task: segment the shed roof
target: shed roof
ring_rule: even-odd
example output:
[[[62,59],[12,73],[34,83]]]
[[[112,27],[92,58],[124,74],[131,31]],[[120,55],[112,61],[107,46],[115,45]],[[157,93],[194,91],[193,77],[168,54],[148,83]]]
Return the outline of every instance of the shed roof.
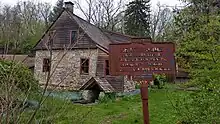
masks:
[[[1,54],[0,56],[0,60],[3,59],[4,60],[8,60],[20,63],[22,63],[28,67],[34,67],[34,63],[35,59],[34,57],[30,57],[27,55],[20,55],[6,54]]]
[[[85,90],[92,89],[95,84],[97,84],[99,86],[100,90],[101,90],[108,93],[109,92],[114,92],[115,90],[108,81],[104,78],[96,77],[92,77],[91,79],[82,86],[81,87],[79,90]]]

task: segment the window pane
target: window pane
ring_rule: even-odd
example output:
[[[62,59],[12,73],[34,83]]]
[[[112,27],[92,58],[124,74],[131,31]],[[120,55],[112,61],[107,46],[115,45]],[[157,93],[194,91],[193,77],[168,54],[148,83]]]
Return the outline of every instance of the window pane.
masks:
[[[81,73],[84,74],[88,74],[89,72],[89,59],[81,59]]]
[[[71,31],[71,42],[75,41],[76,39],[76,31]]]
[[[82,69],[82,73],[89,73],[88,67],[83,67]]]
[[[109,60],[105,60],[105,75],[110,75],[109,70]]]
[[[84,64],[85,67],[88,67],[89,65],[89,61],[88,58]]]
[[[49,72],[50,70],[50,60],[48,58],[44,58],[43,61],[43,72]]]

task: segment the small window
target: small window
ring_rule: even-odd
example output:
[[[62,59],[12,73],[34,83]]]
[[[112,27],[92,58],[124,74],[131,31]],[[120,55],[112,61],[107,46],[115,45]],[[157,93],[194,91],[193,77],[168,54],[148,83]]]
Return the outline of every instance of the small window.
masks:
[[[89,74],[89,59],[81,59],[81,74]]]
[[[105,75],[110,75],[109,68],[109,60],[105,60]]]
[[[71,41],[71,43],[75,42],[77,39],[77,31],[71,31],[70,35]]]
[[[48,58],[44,58],[43,61],[43,72],[49,72],[50,70],[50,60]]]

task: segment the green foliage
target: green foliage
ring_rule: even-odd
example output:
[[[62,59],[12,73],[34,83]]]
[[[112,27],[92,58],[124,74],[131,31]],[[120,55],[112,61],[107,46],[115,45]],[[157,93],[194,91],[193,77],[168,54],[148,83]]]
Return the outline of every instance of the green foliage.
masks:
[[[178,64],[190,71],[191,78],[190,82],[185,85],[188,86],[195,87],[199,91],[191,93],[189,96],[181,97],[176,101],[176,107],[178,111],[179,118],[182,123],[195,124],[207,124],[220,123],[219,114],[220,113],[219,104],[220,97],[219,96],[220,85],[219,83],[220,79],[219,74],[220,76],[220,60],[220,48],[219,44],[220,34],[220,26],[219,17],[216,12],[218,11],[213,7],[213,1],[202,0],[202,1],[193,0],[188,2],[191,2],[190,6],[182,10],[176,17],[176,23],[180,34],[179,40],[177,52],[178,60]]]
[[[0,86],[2,90],[6,89],[3,87],[7,87],[7,86],[12,88],[13,86],[14,90],[21,90],[22,92],[35,91],[38,89],[38,84],[34,77],[34,76],[30,70],[22,64],[9,61],[6,61],[0,60],[0,79],[1,84]],[[1,91],[3,92],[5,91]]]
[[[105,93],[105,96],[104,97],[99,99],[100,103],[104,103],[108,102],[113,101],[116,99],[116,93]]]
[[[198,92],[192,92],[190,95],[182,97],[179,98],[176,103],[177,113],[178,116],[181,121],[189,124],[193,124],[197,123],[202,124],[207,124],[220,123],[219,113],[220,113],[219,105],[220,105],[219,101],[220,99],[220,94],[219,89],[220,91],[220,85],[219,83],[220,79],[219,74],[220,76],[219,66],[215,66],[215,68],[210,70],[206,68],[193,71],[193,76],[191,81],[187,85],[193,86],[198,88]]]
[[[60,99],[55,99],[50,97],[46,100],[44,105],[40,109],[36,116],[36,120],[40,123],[43,122],[47,123],[64,124],[103,124],[107,123],[118,124],[143,124],[142,104],[140,95],[133,95],[135,96],[130,96],[110,102],[101,103],[92,105],[84,105],[74,104],[69,101],[65,101]],[[150,123],[153,124],[174,124],[177,122],[177,118],[175,115],[175,110],[173,109],[169,99],[173,100],[173,99],[177,98],[181,95],[187,94],[186,92],[182,92],[178,91],[174,92],[170,92],[165,90],[159,90],[156,89],[149,91],[149,101]],[[33,112],[34,111],[26,111],[22,116],[23,122],[24,124]]]
[[[42,32],[44,32],[45,28],[45,24],[44,26],[43,22],[33,22],[32,26],[33,25],[35,25],[34,30],[35,30],[33,34],[29,34],[23,39],[21,44],[19,44],[18,48],[19,52],[14,52],[17,53],[30,53],[31,51],[38,41],[42,36]]]
[[[137,83],[135,85],[135,89],[140,89],[141,85]]]
[[[216,66],[216,68],[215,69],[211,69],[211,70],[207,68],[202,69],[193,71],[193,75],[192,79],[193,78],[189,83],[190,83],[199,88],[205,90],[219,90],[220,88],[220,78],[219,74],[220,76],[220,70],[219,72],[220,66]]]
[[[155,85],[159,88],[157,89],[162,89],[165,85],[167,81],[167,78],[165,74],[155,74],[153,75],[154,79],[154,85]]]
[[[194,92],[187,96],[181,97],[177,100],[176,104],[178,115],[179,118],[182,123],[193,124],[215,124],[220,123],[220,119],[219,116],[220,110],[219,105],[220,105],[219,101],[220,99],[219,95],[220,95],[219,91],[212,91],[202,90],[204,91]]]
[[[4,49],[9,49],[8,53],[19,54],[24,54],[30,53],[34,46],[40,38],[45,30],[47,19],[48,21],[48,14],[50,9],[50,5],[45,3],[45,4],[39,2],[28,0],[26,1],[20,1],[15,4],[16,5],[0,7],[0,28],[3,30],[0,30],[0,46],[3,47],[7,47]],[[43,6],[46,5],[48,6]]]
[[[38,83],[35,79],[34,76],[31,71],[25,66],[20,63],[12,62],[13,61],[0,60],[0,90],[0,95],[1,101],[0,99],[1,105],[1,112],[5,113],[5,116],[1,118],[0,124],[1,123],[7,123],[8,118],[10,122],[11,123],[15,123],[15,121],[19,120],[20,116],[26,107],[31,107],[29,106],[35,107],[30,104],[30,100],[28,104],[27,100],[29,97],[34,95],[39,94],[38,90]]]
[[[180,44],[181,47],[178,48],[177,53],[177,54],[179,57],[184,59],[186,63],[184,64],[188,65],[188,69],[202,69],[205,67],[209,68],[209,69],[213,68],[211,66],[218,63],[217,60],[218,60],[220,56],[219,57],[220,48],[218,44],[219,41],[217,40],[220,38],[219,31],[220,33],[219,27],[220,29],[220,23],[218,17],[212,17],[209,22],[205,25],[197,26],[198,27],[194,29],[196,30],[192,30],[189,32],[184,34],[184,37],[181,43]],[[205,18],[206,17],[201,17],[201,20]],[[199,48],[198,46],[199,44]]]
[[[150,32],[150,4],[150,0],[134,0],[130,2],[129,3],[125,12],[125,30],[126,34],[137,36],[140,36],[145,37],[149,36]]]

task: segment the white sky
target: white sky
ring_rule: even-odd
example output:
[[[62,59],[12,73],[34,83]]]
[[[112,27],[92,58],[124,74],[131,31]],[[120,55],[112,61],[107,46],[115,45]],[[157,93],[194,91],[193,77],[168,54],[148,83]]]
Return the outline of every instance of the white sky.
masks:
[[[181,5],[181,2],[178,0],[151,0],[151,4],[153,7],[154,8],[159,1],[160,5],[164,5],[162,4],[166,5],[171,6],[176,6]],[[26,1],[24,0],[0,0],[0,6],[3,5],[7,4],[11,4],[13,5],[19,1]],[[36,1],[47,2],[53,5],[55,5],[55,4],[57,0],[33,0],[31,1]],[[75,11],[74,9],[75,14],[80,15],[80,12],[79,11],[75,9]],[[73,0],[63,0],[66,1],[75,1]],[[126,1],[133,1],[131,0],[123,0]],[[82,4],[84,0],[81,0]]]
[[[152,5],[156,5],[159,1],[161,4],[164,4],[172,6],[178,5],[182,2],[179,2],[179,0],[151,0]],[[21,1],[19,0],[0,0],[0,3],[3,4],[14,4],[18,1]],[[43,1],[48,2],[54,5],[55,4],[57,0],[32,0],[35,1]],[[72,1],[74,0],[70,0],[68,1]],[[132,0],[127,0],[130,1]],[[65,0],[67,1],[69,0]],[[82,1],[84,0],[80,0]]]

